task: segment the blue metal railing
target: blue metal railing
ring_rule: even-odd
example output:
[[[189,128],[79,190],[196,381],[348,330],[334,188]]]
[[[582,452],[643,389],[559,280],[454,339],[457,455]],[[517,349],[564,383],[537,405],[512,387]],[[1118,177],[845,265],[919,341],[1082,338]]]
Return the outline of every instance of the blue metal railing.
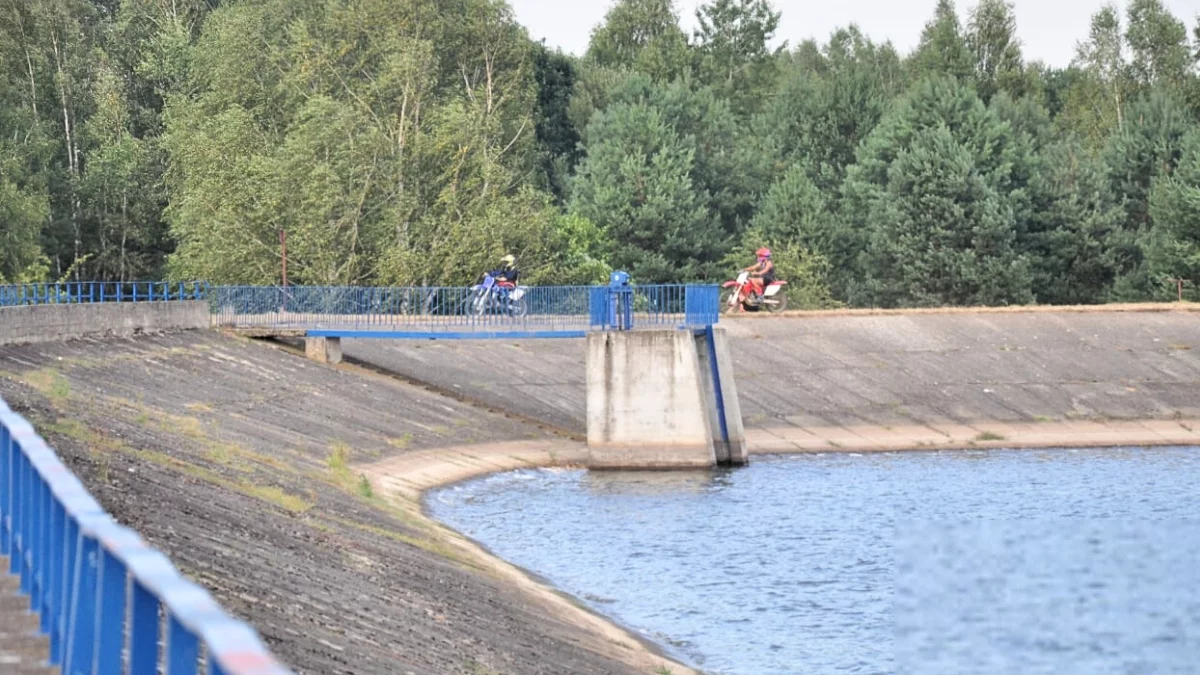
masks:
[[[73,304],[123,302],[142,302],[192,300],[200,300],[206,298],[209,286],[204,282],[71,282],[67,283],[12,284],[0,285],[0,307],[54,304]]]
[[[314,287],[213,286],[207,297],[218,325],[240,328],[315,330],[360,330],[447,332],[580,332],[598,328],[705,327],[718,321],[719,289],[715,286],[685,285],[616,287],[593,286],[535,287],[487,292],[465,287]]]
[[[50,637],[50,664],[60,666],[63,675],[158,675],[196,675],[204,662],[207,675],[287,675],[291,672],[273,657],[250,626],[227,615],[204,589],[182,577],[165,556],[147,545],[136,533],[115,523],[23,417],[14,414],[0,398],[0,554],[9,556],[11,572],[20,576],[22,592],[29,596],[31,609],[40,613],[41,631]]]

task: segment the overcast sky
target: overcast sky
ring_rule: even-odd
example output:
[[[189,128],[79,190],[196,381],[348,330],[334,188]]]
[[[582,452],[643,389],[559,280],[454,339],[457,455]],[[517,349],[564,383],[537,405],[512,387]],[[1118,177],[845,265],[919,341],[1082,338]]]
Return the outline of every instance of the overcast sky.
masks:
[[[813,36],[823,42],[834,29],[855,22],[876,41],[890,40],[903,54],[915,46],[925,23],[931,18],[937,0],[772,0],[775,8],[783,13],[777,37],[793,45]],[[1087,36],[1091,15],[1105,4],[1107,0],[1014,0],[1019,32],[1026,60],[1042,60],[1053,66],[1066,66],[1074,55],[1076,43]],[[519,19],[529,30],[534,39],[544,39],[547,45],[578,54],[585,52],[591,29],[602,20],[613,0],[509,0]],[[1165,5],[1192,30],[1200,12],[1200,0],[1164,0]],[[694,26],[694,10],[703,0],[676,0],[682,16],[685,30],[690,34]],[[975,4],[975,0],[957,0],[960,17],[964,22],[968,8]],[[1115,3],[1123,9],[1126,0],[1119,0]]]

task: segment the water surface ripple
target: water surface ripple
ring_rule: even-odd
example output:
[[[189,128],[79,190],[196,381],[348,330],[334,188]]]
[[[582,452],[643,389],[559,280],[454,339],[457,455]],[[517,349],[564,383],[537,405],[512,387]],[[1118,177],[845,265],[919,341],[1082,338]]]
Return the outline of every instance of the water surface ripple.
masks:
[[[528,470],[490,476],[433,492],[426,501],[434,516],[656,642],[671,654],[707,672],[742,675],[810,673],[1056,673],[1200,673],[1200,519],[1195,515],[1200,449],[1168,448],[759,457],[746,469],[712,473],[591,473],[583,471]]]

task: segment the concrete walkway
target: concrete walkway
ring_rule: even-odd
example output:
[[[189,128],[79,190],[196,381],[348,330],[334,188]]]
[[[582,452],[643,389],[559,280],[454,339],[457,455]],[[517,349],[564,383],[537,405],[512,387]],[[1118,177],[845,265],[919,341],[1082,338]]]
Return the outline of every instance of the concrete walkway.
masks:
[[[922,450],[1030,448],[1071,448],[1137,446],[1200,446],[1200,419],[1107,421],[1066,421],[874,426],[774,427],[747,430],[747,443],[752,454],[824,452],[876,452]]]
[[[47,665],[49,654],[49,639],[38,632],[38,615],[29,612],[29,597],[19,593],[19,581],[17,577],[8,575],[9,561],[7,557],[0,556],[0,623],[0,672],[9,675],[53,675],[59,672],[58,668]]]

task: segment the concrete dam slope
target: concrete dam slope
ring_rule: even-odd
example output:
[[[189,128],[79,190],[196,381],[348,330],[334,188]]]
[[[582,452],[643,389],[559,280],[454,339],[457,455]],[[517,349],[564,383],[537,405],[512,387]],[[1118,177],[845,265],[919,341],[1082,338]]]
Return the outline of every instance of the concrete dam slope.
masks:
[[[1200,314],[1187,311],[1097,311],[962,312],[862,315],[827,313],[796,317],[728,318],[721,323],[730,336],[743,415],[748,429],[881,428],[934,425],[1027,424],[1081,420],[1164,420],[1200,418]],[[585,356],[583,340],[551,340],[520,342],[412,342],[357,340],[345,343],[347,356],[460,395],[514,411],[581,434],[585,427]]]
[[[384,499],[384,486],[366,480],[361,466],[444,448],[503,442],[521,446],[565,443],[532,426],[369,372],[318,365],[276,347],[206,331],[191,331],[125,340],[86,340],[0,347],[0,393],[13,409],[29,418],[108,511],[170,557],[180,570],[207,588],[226,609],[253,624],[276,655],[299,673],[356,673],[440,675],[451,673],[647,673],[653,668],[631,666],[627,654],[645,650],[632,639],[617,639],[583,628],[575,616],[546,607],[535,594],[514,586],[475,557],[464,555],[461,538],[424,517],[416,501]]]

